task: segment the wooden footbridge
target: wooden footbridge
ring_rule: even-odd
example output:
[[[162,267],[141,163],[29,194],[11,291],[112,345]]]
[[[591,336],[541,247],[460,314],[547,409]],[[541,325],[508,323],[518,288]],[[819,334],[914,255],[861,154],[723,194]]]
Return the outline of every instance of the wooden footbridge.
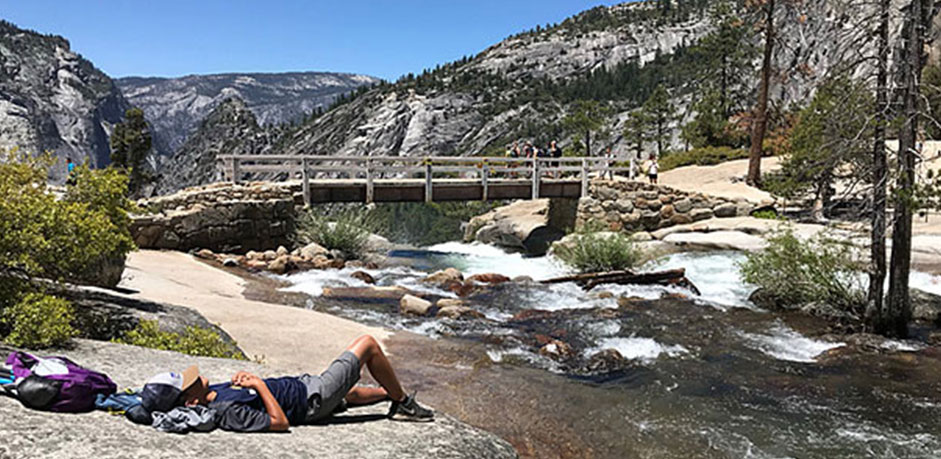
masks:
[[[576,198],[587,195],[590,178],[618,175],[633,179],[634,161],[600,157],[527,158],[492,157],[345,157],[317,155],[284,156],[274,155],[220,155],[218,159],[226,180],[238,182],[248,174],[269,174],[284,178],[301,179],[305,203],[356,202],[448,201],[497,200],[549,198]]]

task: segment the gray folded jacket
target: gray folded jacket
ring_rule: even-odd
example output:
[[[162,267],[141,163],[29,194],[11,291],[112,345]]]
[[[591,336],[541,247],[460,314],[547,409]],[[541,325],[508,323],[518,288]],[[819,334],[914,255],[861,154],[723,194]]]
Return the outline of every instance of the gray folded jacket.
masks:
[[[160,412],[152,412],[152,427],[162,432],[185,433],[193,431],[200,432],[206,432],[214,430],[216,427],[214,420],[215,410],[202,406],[197,405],[193,407],[177,407],[166,413]]]

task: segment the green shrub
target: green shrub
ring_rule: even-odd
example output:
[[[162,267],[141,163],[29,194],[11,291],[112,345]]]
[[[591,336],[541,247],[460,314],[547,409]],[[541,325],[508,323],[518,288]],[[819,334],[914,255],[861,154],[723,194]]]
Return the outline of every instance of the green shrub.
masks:
[[[343,253],[345,258],[354,259],[362,256],[364,247],[375,225],[367,212],[351,209],[347,209],[336,212],[332,215],[315,214],[314,211],[309,211],[300,217],[297,224],[297,237],[303,244],[314,242],[329,250],[337,250]]]
[[[768,240],[768,245],[764,250],[748,253],[740,268],[744,281],[759,286],[782,306],[796,306],[819,301],[848,310],[858,311],[863,307],[866,296],[859,273],[863,267],[860,254],[849,242],[839,240],[821,233],[808,240],[802,240],[795,235],[792,229],[788,228],[772,235]]]
[[[603,272],[630,269],[640,265],[644,258],[642,251],[638,249],[628,235],[617,232],[602,232],[599,224],[590,223],[578,229],[570,243],[556,245],[553,250],[556,257],[572,268],[581,273]]]
[[[39,293],[27,293],[21,300],[6,308],[3,312],[3,322],[10,330],[4,341],[14,346],[30,348],[42,348],[54,346],[60,346],[66,343],[78,333],[71,324],[74,315],[71,304],[66,300]]]
[[[759,219],[776,220],[785,220],[785,218],[777,213],[775,210],[769,209],[757,211],[752,214],[752,217]]]
[[[661,171],[665,171],[679,167],[694,165],[714,165],[729,161],[748,158],[748,151],[744,149],[735,149],[728,147],[704,147],[682,152],[676,152],[664,155],[660,159],[658,164]]]
[[[142,320],[136,328],[128,332],[121,338],[113,340],[119,343],[162,350],[173,351],[196,356],[227,358],[241,360],[246,360],[245,356],[233,345],[223,340],[218,333],[212,330],[190,325],[183,334],[161,331],[156,320]]]

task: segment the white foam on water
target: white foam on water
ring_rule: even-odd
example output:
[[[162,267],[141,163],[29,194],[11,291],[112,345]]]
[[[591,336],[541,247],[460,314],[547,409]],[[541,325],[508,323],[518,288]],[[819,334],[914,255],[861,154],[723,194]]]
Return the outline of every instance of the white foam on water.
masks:
[[[427,247],[427,250],[455,254],[460,256],[454,259],[455,268],[459,269],[467,275],[495,272],[509,277],[528,276],[536,280],[540,280],[560,276],[567,274],[568,270],[552,257],[548,256],[540,257],[526,257],[519,253],[508,253],[497,247],[488,244],[472,243],[448,242]]]
[[[826,351],[844,346],[843,342],[827,342],[806,337],[794,330],[781,324],[777,324],[765,333],[741,333],[748,344],[766,354],[780,360],[799,362],[814,362],[817,357]]]
[[[638,337],[613,337],[609,338],[604,338],[599,341],[597,346],[585,350],[583,355],[587,358],[596,353],[608,349],[613,349],[619,352],[625,359],[632,360],[637,360],[648,362],[656,359],[663,355],[670,357],[675,357],[680,355],[689,353],[688,349],[679,345],[664,345],[650,338]]]
[[[756,289],[742,281],[738,265],[745,258],[741,252],[720,251],[718,252],[686,252],[669,255],[645,265],[644,270],[662,270],[682,268],[686,270],[686,276],[701,292],[700,299],[706,302],[721,307],[753,307],[747,298]]]
[[[941,276],[934,275],[922,272],[914,271],[910,273],[910,287],[924,291],[936,295],[941,295]]]
[[[880,346],[881,348],[893,351],[906,352],[915,352],[920,350],[925,347],[914,342],[910,342],[895,340],[885,340]]]

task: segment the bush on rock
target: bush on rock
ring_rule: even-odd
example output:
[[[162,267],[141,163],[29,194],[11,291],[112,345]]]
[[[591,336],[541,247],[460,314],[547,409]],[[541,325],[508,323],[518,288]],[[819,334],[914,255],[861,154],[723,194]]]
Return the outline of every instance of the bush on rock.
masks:
[[[575,235],[571,243],[554,246],[554,253],[562,262],[581,273],[603,272],[630,269],[640,264],[644,258],[642,252],[628,235],[618,232],[602,232],[599,224],[585,224]]]
[[[63,345],[76,335],[77,331],[71,325],[74,316],[72,306],[68,301],[40,293],[28,293],[19,301],[3,310],[2,319],[4,325],[10,330],[4,341],[14,346],[29,348],[43,348]]]
[[[356,259],[361,257],[374,225],[372,220],[366,212],[346,210],[335,213],[331,216],[322,215],[309,211],[300,217],[298,224],[297,233],[299,240],[306,244],[313,242],[318,244],[329,250],[336,250],[342,252],[347,259]]]
[[[195,326],[189,326],[183,334],[174,333],[160,330],[156,320],[142,320],[135,329],[129,331],[121,338],[113,340],[119,343],[162,350],[174,351],[190,355],[246,360],[245,356],[240,352],[236,346],[227,342],[215,331]]]
[[[32,156],[15,150],[0,154],[0,314],[3,318],[5,338],[11,344],[29,347],[41,347],[61,344],[76,333],[71,325],[72,315],[68,302],[38,293],[52,282],[66,281],[106,286],[114,286],[120,278],[126,254],[135,248],[128,228],[130,211],[134,205],[126,198],[127,178],[115,170],[91,170],[85,166],[76,167],[74,184],[58,195],[47,183],[48,171],[56,162],[51,154]]]
[[[866,295],[863,278],[858,274],[864,269],[858,251],[849,243],[821,233],[808,240],[799,239],[792,229],[786,229],[768,238],[768,246],[762,251],[746,253],[746,258],[740,267],[743,278],[746,282],[759,286],[764,296],[771,298],[781,307],[792,308],[818,302],[823,302],[849,312],[858,313],[864,309]]]

